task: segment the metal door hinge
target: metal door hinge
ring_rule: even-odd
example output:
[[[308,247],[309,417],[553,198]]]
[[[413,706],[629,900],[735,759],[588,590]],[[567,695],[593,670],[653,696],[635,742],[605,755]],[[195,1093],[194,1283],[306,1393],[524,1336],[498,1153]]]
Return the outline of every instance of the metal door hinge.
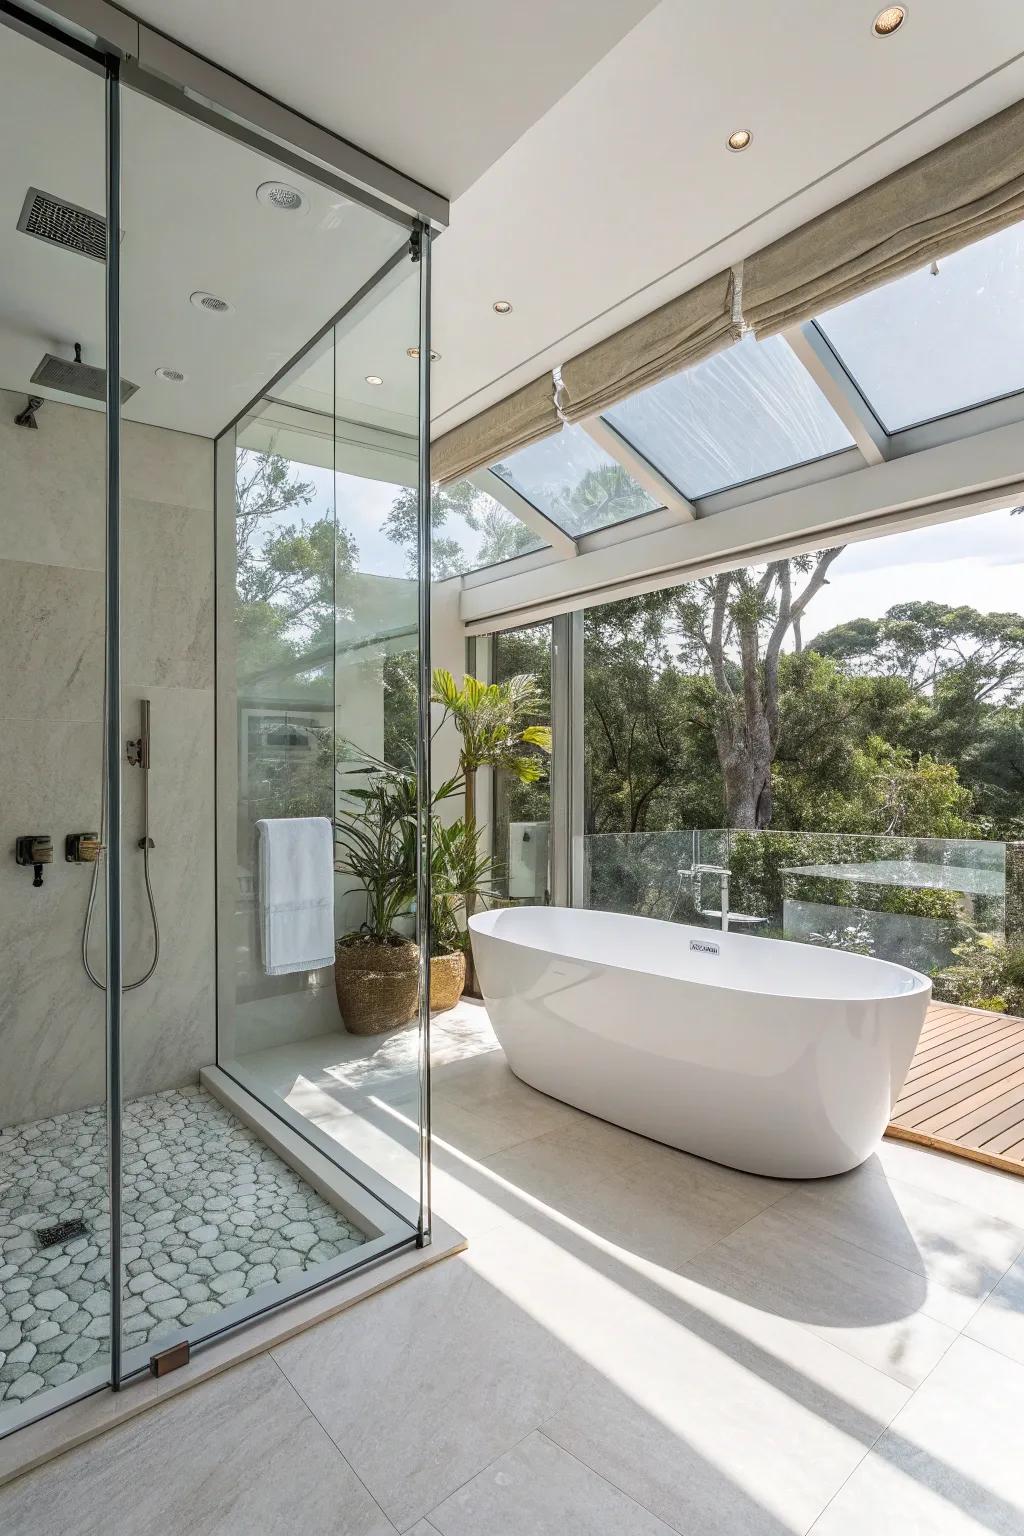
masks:
[[[160,1377],[188,1364],[190,1360],[190,1343],[186,1340],[172,1346],[161,1352],[152,1355],[149,1364],[151,1374],[156,1377]]]

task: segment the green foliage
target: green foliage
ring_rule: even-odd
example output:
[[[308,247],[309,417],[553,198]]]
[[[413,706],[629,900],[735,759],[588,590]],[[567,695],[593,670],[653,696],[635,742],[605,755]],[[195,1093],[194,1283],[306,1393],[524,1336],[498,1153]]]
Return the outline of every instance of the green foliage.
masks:
[[[357,880],[366,893],[367,915],[358,935],[348,935],[349,940],[360,935],[379,945],[401,942],[395,928],[396,920],[408,910],[416,895],[417,831],[415,778],[383,765],[376,764],[363,771],[369,783],[348,788],[345,793],[357,803],[353,808],[342,806],[335,815],[336,838],[340,851],[337,867]]]
[[[1019,1015],[1024,1014],[1024,937],[1019,935],[1005,939],[990,934],[974,933],[956,948],[957,963],[938,973],[934,979],[935,996],[960,1005]]]
[[[540,695],[537,679],[529,674],[521,674],[499,683],[485,684],[475,677],[466,676],[460,686],[448,670],[436,669],[433,675],[432,701],[443,706],[445,720],[451,720],[461,737],[460,768],[467,779],[484,766],[511,774],[522,783],[533,783],[543,775],[543,763],[536,753],[523,752],[523,747],[532,747],[545,756],[551,753],[551,727],[528,722],[531,715],[536,713]],[[467,806],[467,821],[475,818]]]
[[[482,830],[469,825],[462,819],[445,826],[435,816],[432,833],[431,870],[432,954],[443,954],[467,947],[465,917],[479,898],[492,895],[492,860],[480,848]]]
[[[536,546],[538,542],[529,529],[491,497],[464,478],[449,486],[435,488],[431,499],[432,573],[434,580],[442,580],[459,574],[474,565],[486,566],[497,563]],[[382,524],[383,530],[390,541],[405,549],[407,573],[414,578],[418,570],[418,497],[415,489],[405,487],[395,498]],[[469,560],[458,537],[448,529],[450,524],[458,527],[460,522],[480,537],[479,553],[475,561]]]

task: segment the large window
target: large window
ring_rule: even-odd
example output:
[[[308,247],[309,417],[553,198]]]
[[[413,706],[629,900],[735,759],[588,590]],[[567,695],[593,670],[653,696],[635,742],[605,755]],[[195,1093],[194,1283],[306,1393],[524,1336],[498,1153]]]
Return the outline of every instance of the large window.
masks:
[[[539,758],[545,767],[540,779],[524,784],[507,772],[496,773],[493,785],[493,854],[495,861],[493,885],[498,896],[513,902],[545,904],[550,900],[550,790],[549,763]],[[542,701],[534,724],[551,724],[550,698],[551,672],[551,624],[544,624],[500,633],[493,638],[492,680],[499,683],[524,674],[534,676],[540,686]]]
[[[692,876],[695,864],[729,869],[732,929],[869,953],[911,965],[932,975],[937,996],[982,1007],[1024,1009],[1019,979],[1024,910],[1020,847],[1024,839],[1024,624],[1017,576],[1024,526],[1012,508],[967,520],[760,566],[590,609],[584,619],[585,902],[594,906],[714,926],[721,922],[719,879]]]

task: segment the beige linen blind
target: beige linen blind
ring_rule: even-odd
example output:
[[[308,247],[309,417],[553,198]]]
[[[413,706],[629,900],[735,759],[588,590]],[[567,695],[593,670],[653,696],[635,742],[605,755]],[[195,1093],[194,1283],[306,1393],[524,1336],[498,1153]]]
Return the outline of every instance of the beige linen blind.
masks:
[[[554,403],[552,374],[546,372],[542,377],[523,387],[437,439],[431,444],[431,475],[433,480],[448,483],[511,454],[558,431],[562,423]]]
[[[771,335],[959,249],[1024,218],[1024,104],[1019,102],[813,219],[744,261],[743,320],[760,336]]]
[[[622,399],[711,355],[736,337],[738,331],[733,322],[732,274],[728,269],[678,297],[579,354],[561,366],[562,391],[558,401],[567,420],[575,421],[605,409]]]

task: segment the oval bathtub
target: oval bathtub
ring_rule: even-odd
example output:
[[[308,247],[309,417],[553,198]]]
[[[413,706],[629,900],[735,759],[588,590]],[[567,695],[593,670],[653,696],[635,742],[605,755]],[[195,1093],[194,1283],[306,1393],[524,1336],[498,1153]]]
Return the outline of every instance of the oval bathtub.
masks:
[[[870,1155],[880,1140],[916,1047],[932,990],[928,978],[899,965],[833,950],[612,913],[548,907],[517,907],[476,914],[470,920],[473,954],[488,1012],[511,1069],[527,1083],[582,1110],[680,1149],[753,1173],[790,1178],[824,1177],[852,1169]]]

